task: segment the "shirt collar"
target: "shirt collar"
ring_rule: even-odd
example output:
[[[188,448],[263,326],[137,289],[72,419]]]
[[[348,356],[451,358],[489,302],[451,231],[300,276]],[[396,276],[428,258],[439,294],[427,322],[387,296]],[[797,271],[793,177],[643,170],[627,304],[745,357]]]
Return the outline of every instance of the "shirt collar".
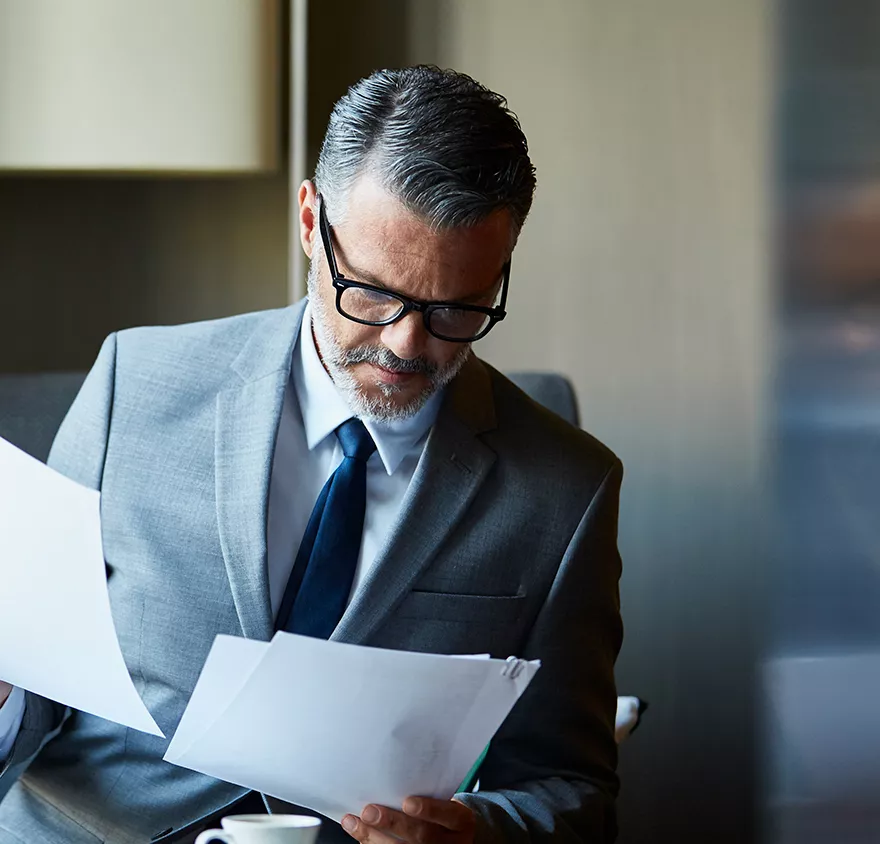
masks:
[[[311,305],[307,305],[303,315],[303,320],[293,357],[292,378],[301,411],[308,448],[313,450],[353,415],[346,401],[337,388],[321,362],[313,337]],[[437,391],[417,414],[407,419],[385,423],[363,420],[377,447],[377,451],[388,475],[392,475],[407,455],[420,445],[435,421],[443,391]]]

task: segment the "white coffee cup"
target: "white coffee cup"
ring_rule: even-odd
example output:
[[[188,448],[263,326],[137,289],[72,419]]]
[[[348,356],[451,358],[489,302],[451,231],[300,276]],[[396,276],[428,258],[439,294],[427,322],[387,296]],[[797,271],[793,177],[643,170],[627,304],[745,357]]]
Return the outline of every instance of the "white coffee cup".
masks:
[[[195,844],[210,844],[210,842],[226,842],[226,844],[314,844],[322,821],[318,818],[302,815],[255,815],[235,815],[224,817],[221,821],[222,829],[211,829],[200,834],[197,838]]]

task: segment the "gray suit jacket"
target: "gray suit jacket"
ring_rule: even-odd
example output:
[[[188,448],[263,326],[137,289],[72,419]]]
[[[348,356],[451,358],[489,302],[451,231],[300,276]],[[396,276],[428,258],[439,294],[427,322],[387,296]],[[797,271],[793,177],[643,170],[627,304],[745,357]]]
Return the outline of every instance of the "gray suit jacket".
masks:
[[[398,518],[370,578],[355,596],[333,636],[334,640],[425,652],[513,654],[543,660],[542,669],[497,735],[481,770],[481,792],[462,798],[478,812],[478,841],[607,841],[614,836],[615,767],[613,666],[621,640],[617,585],[621,567],[615,543],[621,464],[603,445],[539,406],[492,368],[473,358],[450,386]],[[121,647],[137,688],[165,735],[172,736],[215,636],[220,633],[268,640],[272,633],[266,557],[267,496],[274,444],[293,347],[304,311],[302,303],[289,308],[185,326],[133,329],[109,337],[57,437],[48,463],[64,474],[102,492],[103,537],[111,602]],[[183,835],[242,795],[243,789],[161,761],[168,741],[60,707],[29,693],[23,726],[2,776],[17,779],[0,806],[0,844],[76,844],[144,842]],[[326,821],[326,835],[342,832]]]

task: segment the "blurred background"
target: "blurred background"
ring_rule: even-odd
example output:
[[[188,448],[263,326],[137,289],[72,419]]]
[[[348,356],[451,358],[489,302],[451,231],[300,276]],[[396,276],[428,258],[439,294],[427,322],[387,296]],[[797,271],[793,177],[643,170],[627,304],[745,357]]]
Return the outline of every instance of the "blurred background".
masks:
[[[880,0],[149,0],[0,0],[0,374],[79,370],[89,367],[105,334],[130,325],[188,321],[283,305],[302,295],[304,266],[289,220],[299,180],[311,175],[331,105],[347,86],[376,67],[428,62],[465,71],[507,97],[529,139],[540,188],[516,252],[506,324],[480,343],[479,353],[504,371],[562,371],[576,386],[584,426],[618,452],[627,468],[621,513],[622,599],[627,636],[618,666],[619,690],[651,701],[644,725],[621,750],[621,842],[850,843],[880,841],[880,136]]]

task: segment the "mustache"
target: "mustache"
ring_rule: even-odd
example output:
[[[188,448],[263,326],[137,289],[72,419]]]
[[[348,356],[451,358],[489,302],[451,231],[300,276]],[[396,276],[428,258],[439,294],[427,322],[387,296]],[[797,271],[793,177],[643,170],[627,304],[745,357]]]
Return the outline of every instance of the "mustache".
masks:
[[[342,351],[338,363],[344,366],[349,366],[361,363],[371,363],[393,372],[404,373],[420,373],[432,378],[438,372],[438,365],[422,357],[407,360],[398,357],[388,348],[381,346],[366,345]]]

